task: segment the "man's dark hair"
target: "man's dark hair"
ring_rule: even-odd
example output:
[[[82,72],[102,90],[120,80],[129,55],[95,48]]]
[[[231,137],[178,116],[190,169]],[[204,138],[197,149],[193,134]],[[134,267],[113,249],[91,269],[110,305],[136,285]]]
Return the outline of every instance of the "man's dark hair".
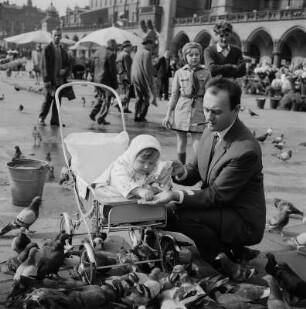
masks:
[[[219,21],[221,22],[216,23],[213,29],[216,34],[220,34],[225,32],[230,33],[232,32],[232,26],[229,22],[223,21]]]
[[[230,107],[231,110],[235,109],[235,107],[241,103],[241,95],[242,93],[240,85],[236,82],[222,77],[216,78],[214,78],[209,81],[206,89],[210,89],[210,90],[214,95],[218,94],[219,91],[227,91],[229,95]]]

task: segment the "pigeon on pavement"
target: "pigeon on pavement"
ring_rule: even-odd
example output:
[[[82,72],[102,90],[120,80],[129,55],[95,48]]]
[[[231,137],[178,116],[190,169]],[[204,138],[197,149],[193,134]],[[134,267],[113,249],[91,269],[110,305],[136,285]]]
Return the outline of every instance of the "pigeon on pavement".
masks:
[[[219,253],[215,259],[215,260],[220,262],[221,267],[220,268],[220,272],[229,277],[233,280],[237,282],[242,282],[252,277],[255,272],[255,268],[247,265],[239,264],[232,262],[225,253]]]
[[[259,115],[249,108],[248,111],[250,115],[250,116],[255,117],[259,117]]]
[[[282,231],[284,227],[288,224],[289,220],[289,216],[290,210],[288,206],[284,206],[278,213],[278,214],[268,220],[267,226],[269,232],[276,231],[277,231],[282,234]]]
[[[288,210],[289,214],[293,214],[302,216],[303,218],[304,214],[301,210],[300,210],[296,208],[293,204],[285,200],[277,198],[275,198],[273,199],[274,205],[278,210],[282,211],[284,207],[288,207],[289,211]]]
[[[25,157],[22,153],[20,148],[17,144],[17,146],[15,146],[15,154],[12,160],[17,160],[25,158]]]
[[[34,145],[38,145],[39,146],[42,140],[42,138],[41,134],[37,129],[35,125],[32,132],[32,135],[34,139]]]
[[[277,144],[281,142],[283,142],[284,138],[284,134],[281,134],[281,135],[275,138],[272,142],[272,144]]]
[[[24,250],[29,243],[31,243],[31,239],[25,234],[26,230],[23,226],[20,230],[19,234],[15,237],[13,239],[11,244],[11,248],[16,252],[19,254],[20,253]]]
[[[23,111],[24,107],[21,103],[18,108],[18,109],[20,112]]]
[[[292,150],[288,150],[290,151],[285,151],[280,153],[277,157],[279,159],[283,161],[287,161],[292,158],[292,152],[293,154]]]
[[[267,138],[269,134],[267,133],[264,134],[260,136],[256,137],[257,140],[263,144],[264,142]]]
[[[39,215],[39,209],[41,202],[41,196],[37,196],[33,198],[33,199],[29,206],[28,206],[21,211],[16,217],[16,218],[6,225],[0,230],[0,236],[2,236],[12,230],[17,229],[23,227],[28,230],[29,230],[30,226],[36,221]]]
[[[263,277],[264,280],[267,281],[268,284],[270,288],[270,295],[269,295],[267,303],[268,309],[286,309],[287,307],[283,299],[282,293],[280,289],[279,285],[276,279],[272,276],[268,274]]]

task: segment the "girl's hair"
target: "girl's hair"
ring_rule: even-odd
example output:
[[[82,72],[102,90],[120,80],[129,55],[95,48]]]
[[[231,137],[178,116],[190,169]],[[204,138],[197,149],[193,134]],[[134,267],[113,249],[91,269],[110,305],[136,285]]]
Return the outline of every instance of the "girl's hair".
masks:
[[[137,157],[140,156],[141,158],[145,159],[149,159],[153,158],[157,153],[159,155],[160,154],[158,150],[154,148],[146,148],[142,150],[137,154],[136,158]]]
[[[186,63],[188,63],[187,60],[187,54],[189,54],[191,49],[196,48],[198,49],[202,59],[202,47],[199,43],[195,42],[190,42],[186,43],[183,47],[182,51],[183,55],[183,57]]]

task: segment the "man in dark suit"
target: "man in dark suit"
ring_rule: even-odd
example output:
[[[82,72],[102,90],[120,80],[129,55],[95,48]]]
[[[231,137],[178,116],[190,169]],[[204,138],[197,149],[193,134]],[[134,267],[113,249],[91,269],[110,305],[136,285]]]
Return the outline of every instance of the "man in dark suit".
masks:
[[[217,23],[214,27],[214,31],[216,36],[217,41],[215,45],[211,45],[204,50],[204,57],[205,65],[211,73],[212,77],[221,76],[234,79],[244,76],[246,73],[246,69],[245,62],[243,58],[241,50],[237,46],[231,45],[229,43],[232,33],[232,25],[227,22],[222,21]]]
[[[162,101],[163,95],[165,100],[169,100],[169,79],[171,76],[170,55],[170,51],[167,49],[164,54],[164,56],[160,57],[155,66],[156,73],[157,79],[158,77],[159,91],[159,97]]]
[[[201,181],[201,190],[168,191],[158,194],[150,204],[168,203],[173,201],[177,204],[169,212],[167,229],[179,231],[193,239],[202,257],[211,264],[218,253],[224,252],[234,258],[248,260],[254,258],[259,252],[243,247],[257,244],[262,240],[264,232],[266,219],[266,208],[264,192],[262,168],[262,155],[260,146],[250,130],[239,120],[238,115],[240,107],[241,89],[238,84],[228,79],[216,78],[209,82],[204,96],[203,107],[208,126],[205,130],[200,141],[197,155],[194,162],[184,166],[178,161],[174,161],[173,168],[174,181],[182,185],[192,186]]]
[[[51,126],[59,127],[59,121],[57,109],[54,96],[57,88],[67,82],[66,78],[70,74],[71,70],[71,66],[68,55],[64,48],[60,45],[60,41],[62,37],[62,32],[60,28],[56,28],[56,29],[52,31],[52,35],[53,41],[46,46],[43,50],[41,62],[41,72],[44,84],[45,90],[45,99],[42,105],[41,111],[39,115],[39,124],[45,127],[45,119],[49,112],[51,106],[52,104],[52,113],[50,123]],[[61,91],[59,97],[60,101],[65,94],[65,91]],[[74,96],[72,89],[70,89],[71,93],[73,100]],[[70,87],[63,89],[67,91],[67,90]]]
[[[107,46],[101,46],[99,50],[94,54],[92,64],[92,68],[93,80],[94,82],[103,84],[112,88],[115,90],[118,88],[117,74],[116,61],[117,43],[115,39],[111,39],[107,41]],[[109,125],[110,123],[105,119],[109,111],[111,103],[112,96],[111,92],[102,90],[100,87],[96,87],[96,93],[97,101],[94,107],[91,111],[89,116],[91,120],[95,121],[97,116],[97,124]]]

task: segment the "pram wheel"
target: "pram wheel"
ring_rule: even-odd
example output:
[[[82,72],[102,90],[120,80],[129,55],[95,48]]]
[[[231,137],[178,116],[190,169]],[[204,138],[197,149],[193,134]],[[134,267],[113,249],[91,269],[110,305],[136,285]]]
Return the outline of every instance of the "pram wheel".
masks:
[[[179,254],[177,250],[175,240],[170,237],[166,236],[162,236],[160,245],[161,245],[162,262],[164,270],[167,272],[171,272],[174,266],[178,264],[179,264]]]
[[[96,275],[97,268],[96,265],[95,256],[94,252],[92,248],[89,244],[84,244],[84,249],[81,254],[79,267],[78,268],[78,272],[80,275],[82,279],[82,281],[88,284],[92,284],[94,282]]]

